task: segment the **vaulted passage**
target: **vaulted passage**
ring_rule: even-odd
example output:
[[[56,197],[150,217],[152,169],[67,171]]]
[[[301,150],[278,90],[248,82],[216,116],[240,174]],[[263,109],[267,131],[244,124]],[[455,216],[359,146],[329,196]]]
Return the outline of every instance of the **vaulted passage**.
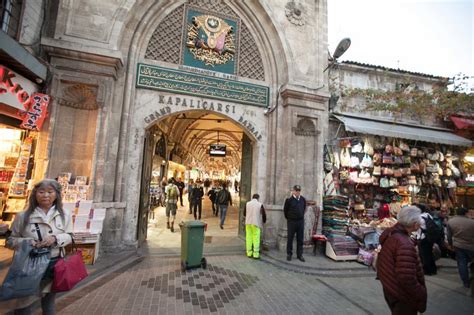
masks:
[[[146,132],[145,141],[140,204],[140,219],[138,225],[138,237],[149,250],[161,253],[174,253],[179,252],[181,236],[179,222],[195,219],[194,212],[190,205],[189,187],[202,187],[203,191],[201,219],[208,225],[205,234],[205,245],[206,251],[224,247],[242,246],[238,236],[242,228],[239,224],[239,219],[242,215],[241,206],[248,198],[251,181],[252,157],[252,142],[240,125],[228,117],[214,112],[201,111],[182,112],[165,116],[155,122]],[[171,212],[169,221],[166,214],[166,185],[172,178],[183,183],[182,195],[179,199],[174,224]],[[213,191],[217,192],[225,185],[232,195],[232,205],[228,207],[223,225],[221,229],[221,212],[211,202]],[[196,208],[196,218],[199,219],[199,207]],[[168,229],[168,220],[171,225]]]

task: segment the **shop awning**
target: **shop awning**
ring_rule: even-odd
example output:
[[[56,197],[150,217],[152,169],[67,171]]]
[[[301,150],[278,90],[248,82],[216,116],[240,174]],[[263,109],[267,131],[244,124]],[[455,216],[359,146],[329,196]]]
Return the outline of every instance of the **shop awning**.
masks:
[[[423,128],[403,125],[391,122],[385,122],[339,115],[333,115],[344,124],[347,131],[376,135],[399,138],[443,144],[472,147],[472,141],[449,132],[440,130]]]
[[[455,125],[457,129],[463,129],[474,130],[474,120],[465,117],[451,116],[450,118],[453,122]]]

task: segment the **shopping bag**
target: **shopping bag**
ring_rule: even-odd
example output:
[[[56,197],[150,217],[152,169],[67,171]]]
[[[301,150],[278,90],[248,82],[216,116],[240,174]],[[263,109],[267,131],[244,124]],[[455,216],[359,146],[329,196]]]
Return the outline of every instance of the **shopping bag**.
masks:
[[[54,267],[54,277],[51,289],[54,292],[62,292],[71,290],[75,285],[87,277],[88,275],[85,265],[82,259],[82,251],[76,249],[76,251],[71,255],[67,257],[63,258],[64,257],[59,258]],[[75,248],[74,244],[72,248]]]
[[[21,244],[19,249],[15,250],[13,260],[5,279],[0,289],[0,301],[24,297],[38,294],[40,289],[40,282],[49,263],[50,257],[50,251],[41,249],[37,250],[34,250],[29,240],[24,240]]]

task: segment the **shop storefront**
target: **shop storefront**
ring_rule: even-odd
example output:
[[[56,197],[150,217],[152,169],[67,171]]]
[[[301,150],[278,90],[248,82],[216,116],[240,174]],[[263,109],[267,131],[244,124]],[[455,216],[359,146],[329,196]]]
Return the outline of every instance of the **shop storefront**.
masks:
[[[3,223],[10,226],[16,214],[24,209],[29,192],[33,187],[36,169],[35,161],[37,141],[44,121],[47,114],[47,110],[50,100],[50,96],[37,92],[39,87],[31,81],[10,69],[4,65],[0,65],[0,193],[0,218]]]
[[[367,119],[348,115],[335,115],[332,123],[340,126],[337,136],[325,147],[324,167],[326,175],[325,180],[325,195],[323,203],[323,232],[330,240],[329,245],[334,257],[341,256],[345,259],[357,259],[360,247],[364,248],[377,246],[377,234],[396,223],[396,215],[403,206],[416,203],[428,204],[433,210],[442,208],[453,209],[459,204],[458,186],[464,186],[469,171],[464,162],[466,149],[472,145],[471,141],[453,134],[446,130],[416,127],[384,121]],[[364,260],[363,254],[359,259]]]

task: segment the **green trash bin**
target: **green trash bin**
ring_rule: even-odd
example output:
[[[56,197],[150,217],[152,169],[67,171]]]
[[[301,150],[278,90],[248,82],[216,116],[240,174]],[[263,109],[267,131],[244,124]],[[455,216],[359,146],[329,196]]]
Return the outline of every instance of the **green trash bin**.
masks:
[[[182,271],[195,267],[201,267],[206,269],[207,265],[207,261],[203,256],[204,232],[206,224],[201,221],[193,220],[194,221],[181,222],[179,225],[181,229],[181,267]]]

